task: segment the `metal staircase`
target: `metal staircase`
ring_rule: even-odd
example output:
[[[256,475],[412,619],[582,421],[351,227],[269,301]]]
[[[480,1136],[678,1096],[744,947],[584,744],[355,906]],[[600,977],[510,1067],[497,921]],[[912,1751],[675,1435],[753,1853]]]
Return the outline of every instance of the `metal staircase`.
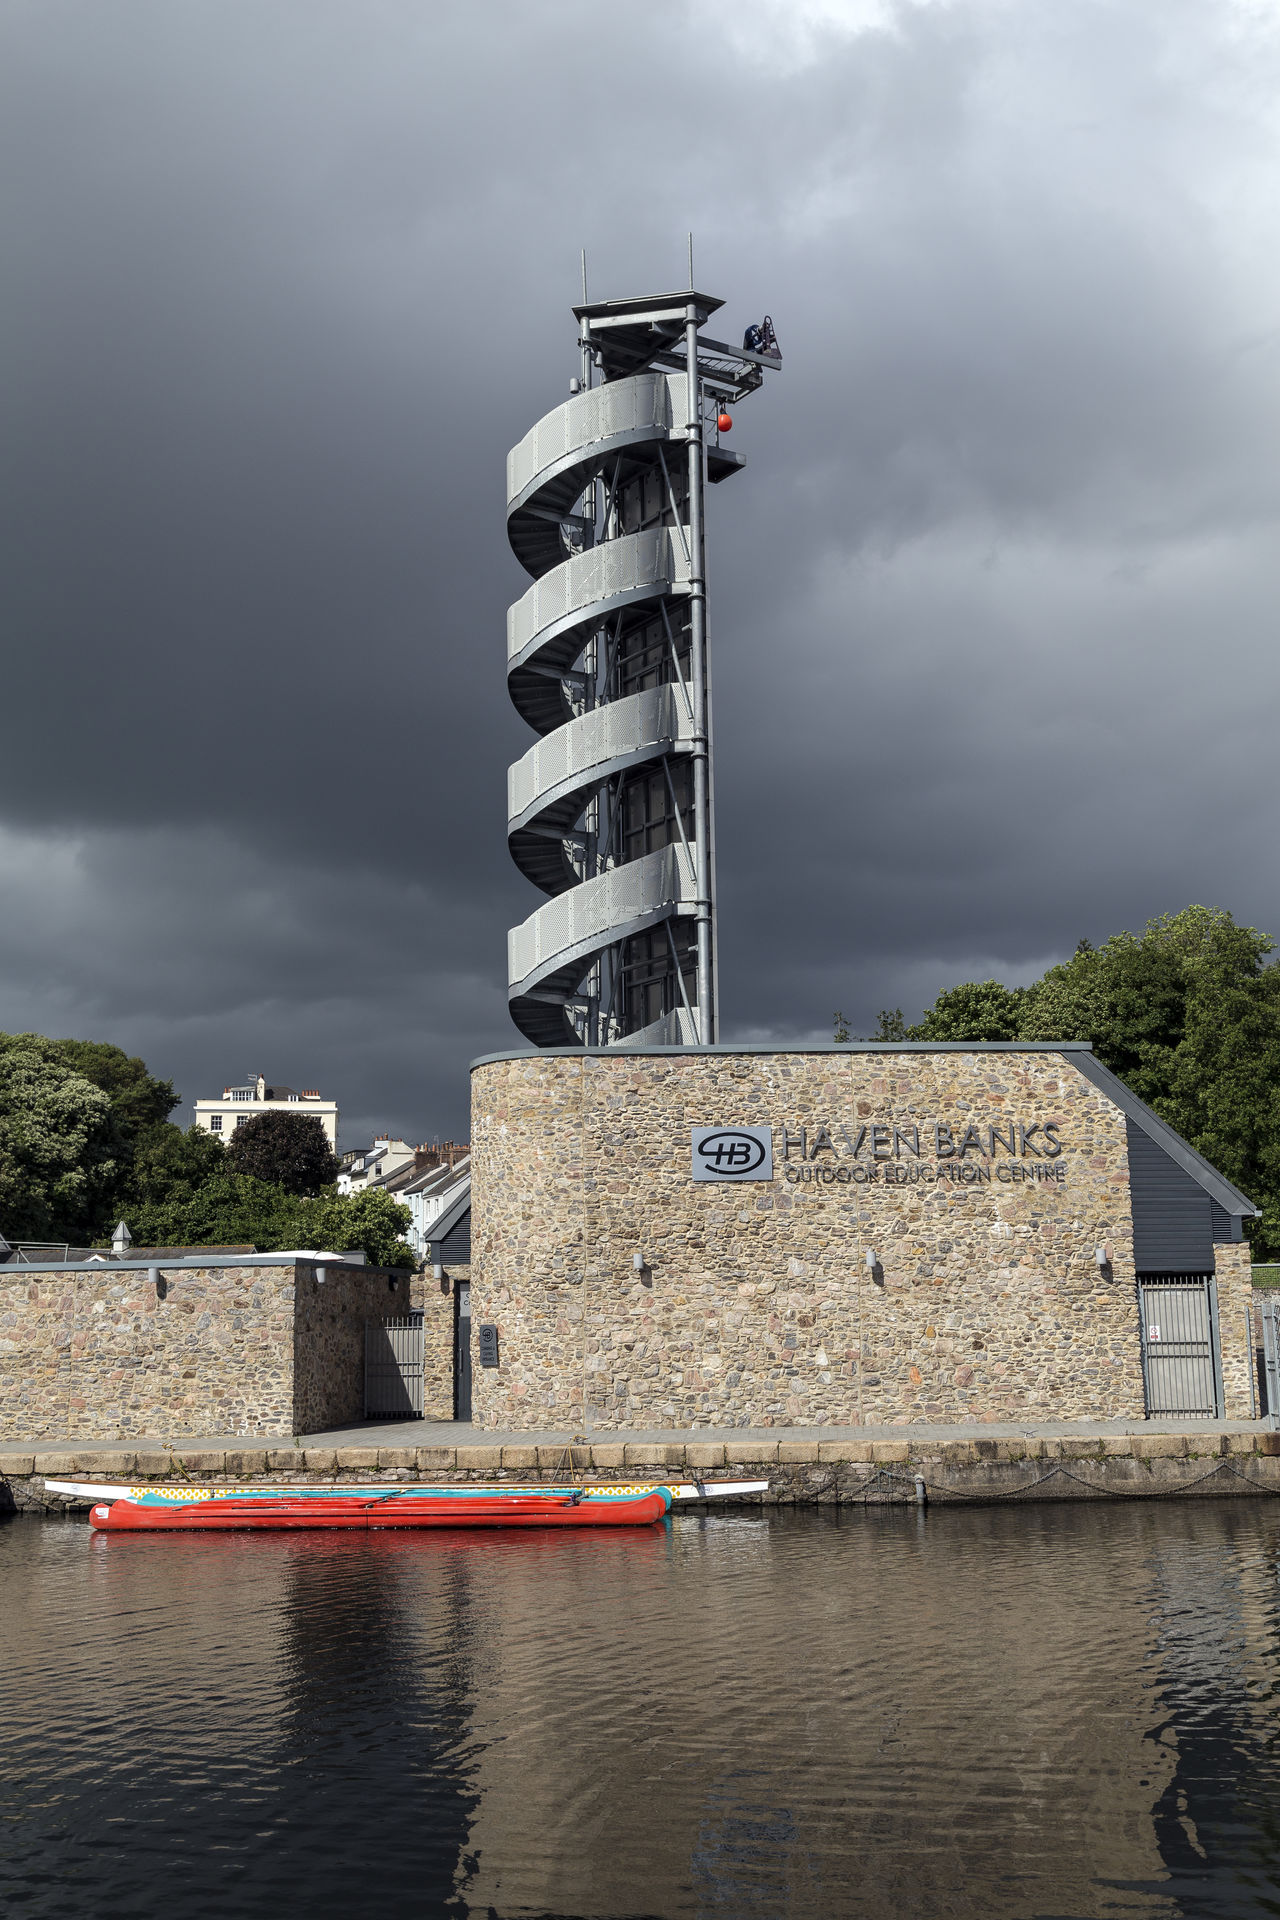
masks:
[[[716,1039],[716,954],[704,492],[746,463],[720,441],[725,409],[758,387],[779,356],[735,350],[700,333],[721,301],[693,292],[575,306],[583,364],[568,401],[544,417],[507,456],[507,524],[511,547],[534,582],[508,613],[508,686],[514,706],[541,737],[508,772],[508,835],[512,858],[549,899],[509,934],[509,1005],[519,1030],[536,1045],[708,1044]]]

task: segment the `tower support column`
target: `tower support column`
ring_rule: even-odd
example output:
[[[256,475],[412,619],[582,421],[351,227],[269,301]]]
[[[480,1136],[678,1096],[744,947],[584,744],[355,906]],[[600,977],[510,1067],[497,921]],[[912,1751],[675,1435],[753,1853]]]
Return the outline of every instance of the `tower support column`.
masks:
[[[704,516],[704,457],[698,355],[699,311],[691,302],[686,308],[688,515],[690,575],[691,694],[693,709],[692,772],[693,776],[696,910],[696,1012],[700,1045],[714,1044],[719,1030],[715,1005],[715,930],[713,894],[708,686],[708,635]]]

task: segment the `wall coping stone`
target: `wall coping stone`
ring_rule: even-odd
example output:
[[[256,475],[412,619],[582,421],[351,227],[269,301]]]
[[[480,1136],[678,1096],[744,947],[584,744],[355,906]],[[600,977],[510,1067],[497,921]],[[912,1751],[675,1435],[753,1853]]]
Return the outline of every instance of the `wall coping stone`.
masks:
[[[98,1278],[112,1272],[189,1271],[219,1268],[254,1267],[282,1269],[321,1265],[328,1271],[367,1274],[410,1274],[413,1269],[380,1267],[347,1262],[333,1257],[307,1257],[296,1259],[276,1254],[259,1254],[168,1257],[132,1260],[119,1260],[109,1257],[94,1262],[6,1262],[0,1265],[0,1274],[59,1273],[70,1277]]]
[[[1185,1456],[1187,1449],[1185,1436],[1161,1434],[1133,1437],[1132,1452],[1135,1458],[1146,1459]]]
[[[774,1055],[789,1056],[865,1053],[901,1053],[1093,1052],[1092,1042],[1080,1041],[1043,1040],[930,1042],[848,1041],[795,1045],[772,1044],[656,1045],[616,1047],[513,1048],[476,1057],[469,1063],[470,1071],[491,1064],[529,1059],[566,1058],[599,1058],[622,1062],[639,1057],[660,1056]]]
[[[1203,1432],[915,1441],[851,1437],[821,1441],[657,1442],[533,1445],[489,1443],[460,1447],[304,1449],[199,1449],[189,1453],[105,1451],[99,1448],[0,1453],[0,1478],[31,1477],[181,1481],[206,1477],[255,1478],[269,1473],[323,1475],[387,1472],[407,1477],[456,1472],[563,1476],[571,1463],[573,1471],[671,1473],[699,1477],[727,1472],[727,1477],[765,1477],[772,1468],[845,1465],[867,1471],[876,1466],[913,1464],[946,1470],[1040,1461],[1089,1462],[1280,1457],[1280,1431],[1263,1429],[1239,1432]]]

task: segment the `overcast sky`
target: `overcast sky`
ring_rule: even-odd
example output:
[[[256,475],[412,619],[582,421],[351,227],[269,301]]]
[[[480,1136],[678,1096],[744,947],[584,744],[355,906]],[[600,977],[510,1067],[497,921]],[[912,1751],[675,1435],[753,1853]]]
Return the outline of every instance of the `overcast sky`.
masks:
[[[531,739],[505,698],[503,609],[527,584],[504,540],[504,452],[568,392],[581,246],[596,297],[681,286],[691,226],[700,286],[725,298],[724,336],[771,312],[785,364],[739,411],[732,439],[749,468],[710,496],[724,1038],[829,1039],[835,1006],[865,1033],[885,1004],[915,1017],[942,987],[972,976],[1029,980],[1076,945],[1197,900],[1280,934],[1276,871],[1280,437],[1280,26],[1273,6],[1218,0],[829,0],[591,8],[545,0],[0,0],[0,138],[5,178],[6,606],[0,759],[0,1027],[106,1039],[140,1053],[190,1101],[257,1072],[340,1099],[345,1145],[387,1128],[415,1139],[466,1132],[468,1058],[521,1042],[505,1011],[505,930],[539,903],[505,852],[505,767]]]

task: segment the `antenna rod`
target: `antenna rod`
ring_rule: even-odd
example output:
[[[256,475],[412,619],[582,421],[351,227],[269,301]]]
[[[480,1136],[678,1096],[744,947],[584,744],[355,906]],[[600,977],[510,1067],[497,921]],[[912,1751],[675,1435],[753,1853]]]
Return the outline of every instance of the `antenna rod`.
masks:
[[[691,231],[687,234],[688,250],[688,287],[691,292],[694,288],[694,256],[693,235]]]

